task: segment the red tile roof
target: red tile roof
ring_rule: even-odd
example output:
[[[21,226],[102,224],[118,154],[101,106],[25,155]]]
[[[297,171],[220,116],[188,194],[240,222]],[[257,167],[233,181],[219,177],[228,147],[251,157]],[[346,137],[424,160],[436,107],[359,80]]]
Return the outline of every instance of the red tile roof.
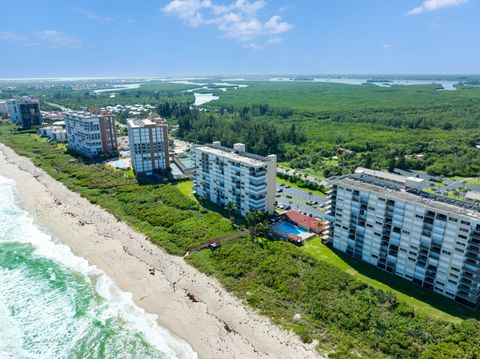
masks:
[[[296,211],[289,211],[284,213],[281,215],[293,222],[303,227],[313,231],[317,233],[321,232],[323,229],[323,225],[321,221],[317,219],[304,215]]]

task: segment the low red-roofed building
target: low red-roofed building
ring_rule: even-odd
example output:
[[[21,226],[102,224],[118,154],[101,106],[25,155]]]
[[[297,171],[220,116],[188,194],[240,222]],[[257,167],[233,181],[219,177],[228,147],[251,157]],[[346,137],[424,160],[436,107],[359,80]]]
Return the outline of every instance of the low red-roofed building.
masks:
[[[299,226],[304,229],[317,234],[321,234],[325,230],[325,226],[324,222],[323,222],[318,219],[307,216],[300,213],[296,211],[289,211],[282,214],[283,217]]]

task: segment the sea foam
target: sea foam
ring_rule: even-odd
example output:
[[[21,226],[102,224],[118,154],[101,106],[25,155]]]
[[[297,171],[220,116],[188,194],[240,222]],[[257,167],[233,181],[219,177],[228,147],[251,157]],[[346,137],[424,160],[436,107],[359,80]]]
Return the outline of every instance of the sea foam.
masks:
[[[0,263],[0,299],[0,358],[52,358],[63,352],[67,358],[74,353],[76,357],[87,356],[98,350],[99,357],[108,358],[160,357],[165,358],[198,358],[196,354],[187,342],[174,336],[157,323],[157,316],[147,313],[133,302],[131,293],[124,292],[104,272],[73,253],[68,246],[57,242],[37,226],[29,213],[20,208],[13,181],[0,176],[0,247]]]

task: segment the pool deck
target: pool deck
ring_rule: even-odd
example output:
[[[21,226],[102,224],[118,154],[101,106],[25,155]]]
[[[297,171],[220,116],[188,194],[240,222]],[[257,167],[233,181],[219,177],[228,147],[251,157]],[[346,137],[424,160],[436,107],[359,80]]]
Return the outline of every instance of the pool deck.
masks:
[[[283,239],[291,241],[295,243],[303,243],[315,237],[317,234],[306,231],[298,226],[287,221],[281,221],[272,225],[271,228],[272,233]],[[289,233],[280,229],[281,225],[287,223],[296,228],[303,233],[299,234]],[[300,240],[296,240],[297,237]]]

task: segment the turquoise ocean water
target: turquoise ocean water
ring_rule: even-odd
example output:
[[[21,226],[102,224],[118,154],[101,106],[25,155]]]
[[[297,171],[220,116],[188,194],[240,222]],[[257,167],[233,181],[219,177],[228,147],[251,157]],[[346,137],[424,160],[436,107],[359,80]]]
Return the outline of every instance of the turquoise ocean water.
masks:
[[[31,216],[18,205],[14,182],[0,176],[0,359],[116,358],[197,358],[196,354],[186,342],[172,335],[156,323],[156,316],[148,314],[134,304],[129,293],[121,291],[109,277],[82,258],[73,254],[68,247],[57,242],[36,226]]]

